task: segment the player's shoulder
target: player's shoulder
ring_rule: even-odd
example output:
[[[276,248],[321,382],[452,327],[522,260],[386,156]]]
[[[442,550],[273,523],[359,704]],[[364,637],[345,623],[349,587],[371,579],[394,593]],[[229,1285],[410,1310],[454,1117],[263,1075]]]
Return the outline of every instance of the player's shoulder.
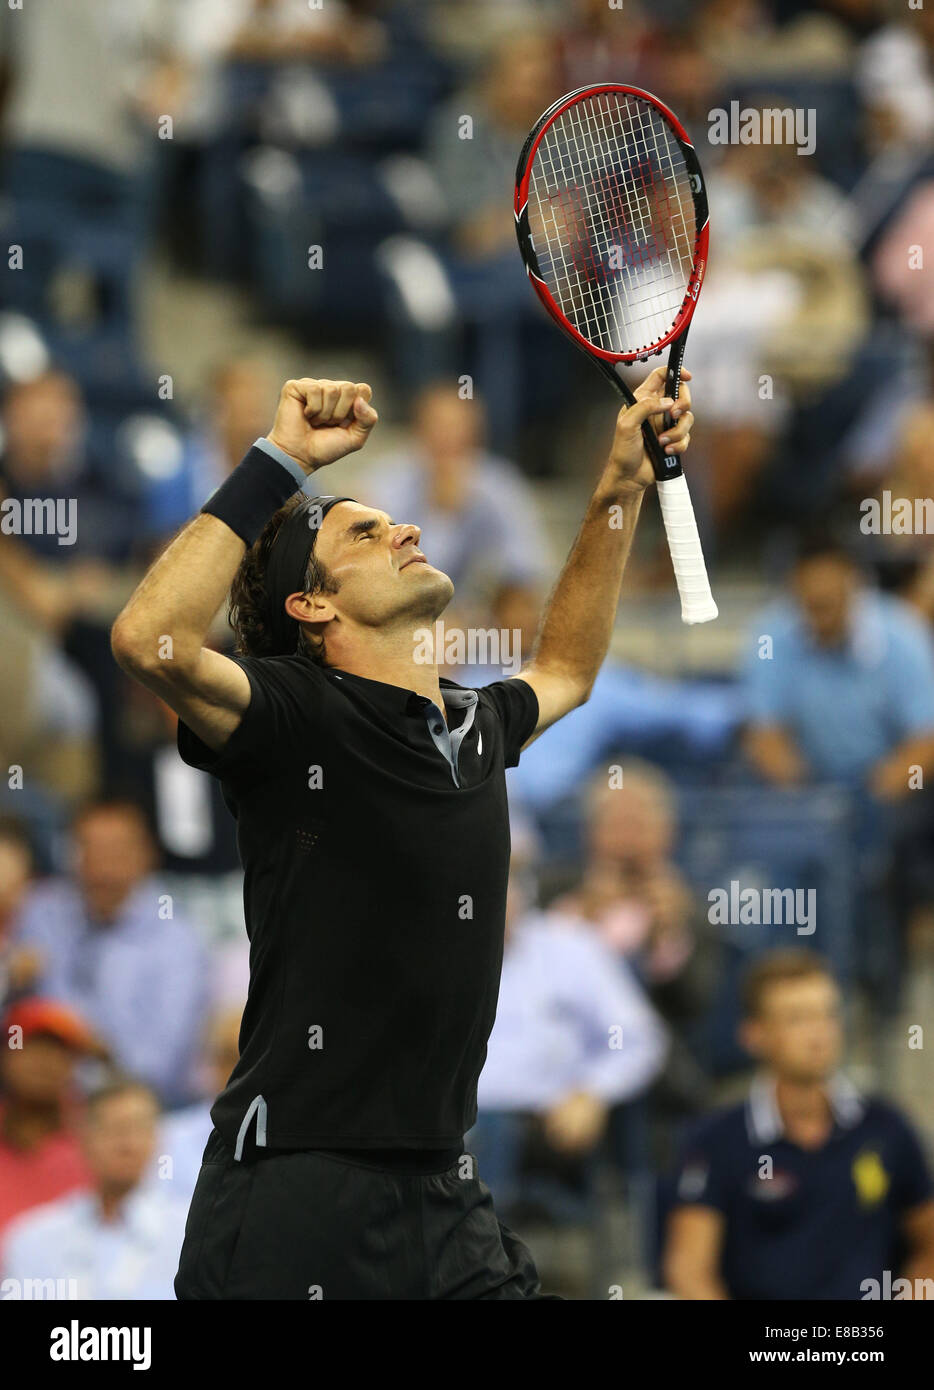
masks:
[[[477,688],[479,707],[494,711],[500,719],[510,724],[517,719],[523,725],[528,724],[528,733],[531,733],[538,718],[539,709],[537,696],[531,684],[521,674],[494,681]]]
[[[509,697],[523,698],[533,690],[528,680],[520,673],[503,677],[475,687],[479,696],[494,699],[504,696]]]
[[[465,687],[447,678],[441,678],[440,683],[443,693],[451,692],[472,693],[476,695],[478,704],[482,707],[501,707],[504,701],[517,700],[526,700],[532,692],[530,685],[519,675],[491,680],[483,680]]]
[[[303,652],[297,652],[287,655],[261,655],[235,654],[231,659],[248,671],[259,671],[268,676],[288,680],[320,679],[324,674],[325,668]]]
[[[232,658],[244,671],[250,680],[251,687],[280,692],[284,695],[291,695],[305,703],[312,692],[319,698],[335,688],[335,673],[304,653],[298,652],[293,654],[263,656],[237,655]]]
[[[539,718],[539,704],[534,689],[518,675],[473,688],[472,692],[476,697],[475,719],[482,739],[485,733],[491,734],[502,750],[506,767],[515,767],[519,761],[521,748],[533,733]],[[451,690],[462,691],[466,689],[448,681],[441,681],[446,700]]]

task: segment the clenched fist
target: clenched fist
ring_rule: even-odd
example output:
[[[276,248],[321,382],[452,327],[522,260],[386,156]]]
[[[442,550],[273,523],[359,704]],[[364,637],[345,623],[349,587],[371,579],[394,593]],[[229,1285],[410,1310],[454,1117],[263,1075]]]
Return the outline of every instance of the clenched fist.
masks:
[[[287,381],[282,389],[273,426],[267,438],[294,459],[309,474],[361,448],[379,417],[370,404],[372,390],[368,384],[322,379],[303,378]]]

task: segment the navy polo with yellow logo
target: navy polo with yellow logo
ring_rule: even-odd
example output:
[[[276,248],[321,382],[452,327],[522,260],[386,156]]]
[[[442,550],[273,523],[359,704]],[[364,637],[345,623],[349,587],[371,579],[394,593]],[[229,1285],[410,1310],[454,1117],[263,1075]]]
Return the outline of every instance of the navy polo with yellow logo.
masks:
[[[773,1084],[763,1077],[755,1082],[745,1104],[719,1110],[699,1123],[687,1137],[678,1171],[676,1205],[712,1207],[726,1218],[720,1274],[732,1298],[747,1300],[858,1300],[867,1296],[869,1280],[884,1281],[885,1271],[896,1277],[903,1257],[901,1236],[905,1215],[932,1196],[932,1183],[922,1147],[911,1126],[894,1107],[878,1099],[862,1097],[846,1079],[838,1075],[827,1090],[835,1121],[829,1139],[818,1149],[803,1149],[784,1136]]]

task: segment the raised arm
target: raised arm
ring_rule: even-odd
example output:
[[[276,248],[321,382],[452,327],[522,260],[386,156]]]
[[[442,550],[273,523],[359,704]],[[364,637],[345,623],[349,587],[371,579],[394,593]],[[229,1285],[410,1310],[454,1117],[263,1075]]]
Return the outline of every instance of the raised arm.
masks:
[[[154,562],[116,621],[112,631],[112,650],[120,667],[164,699],[212,750],[221,748],[237,726],[250,701],[250,683],[239,664],[202,645],[216,613],[223,604],[246,549],[278,507],[299,488],[300,480],[273,457],[253,457],[253,450],[209,503],[227,517],[203,513],[189,523]],[[287,382],[281,392],[274,424],[267,438],[307,475],[362,447],[378,417],[370,404],[371,388],[363,383],[304,378]]]
[[[654,470],[644,447],[641,424],[648,419],[655,421],[674,403],[658,394],[664,389],[665,368],[659,366],[636,390],[637,404],[619,411],[612,448],[569,556],[547,604],[531,661],[518,673],[536,692],[540,717],[529,743],[562,716],[587,700],[610,643],[624,573],[645,489],[654,481]],[[689,389],[685,384],[672,411],[674,427],[661,437],[672,453],[682,454],[688,447],[693,420]]]

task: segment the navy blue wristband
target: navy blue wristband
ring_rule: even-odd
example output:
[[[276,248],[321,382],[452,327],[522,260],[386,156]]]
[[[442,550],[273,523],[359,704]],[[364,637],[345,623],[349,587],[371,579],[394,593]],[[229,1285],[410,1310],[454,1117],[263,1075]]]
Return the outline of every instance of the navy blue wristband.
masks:
[[[301,488],[292,472],[262,449],[252,446],[241,462],[201,508],[201,512],[215,516],[229,527],[249,546],[254,543],[273,514]]]

